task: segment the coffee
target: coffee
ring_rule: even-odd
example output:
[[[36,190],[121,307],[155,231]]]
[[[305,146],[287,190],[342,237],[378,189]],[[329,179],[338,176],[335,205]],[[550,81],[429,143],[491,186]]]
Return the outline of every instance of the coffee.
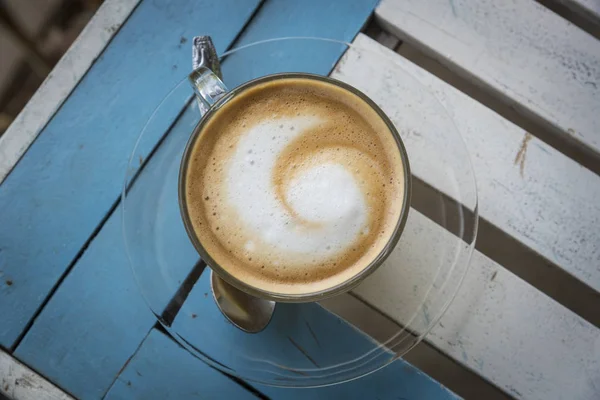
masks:
[[[404,166],[394,134],[379,114],[361,97],[332,83],[308,77],[285,77],[254,85],[235,95],[208,116],[199,127],[200,133],[190,149],[189,164],[184,179],[185,203],[194,234],[211,258],[233,277],[263,292],[292,295],[320,292],[344,283],[368,267],[389,242],[399,222],[403,208],[405,184]]]

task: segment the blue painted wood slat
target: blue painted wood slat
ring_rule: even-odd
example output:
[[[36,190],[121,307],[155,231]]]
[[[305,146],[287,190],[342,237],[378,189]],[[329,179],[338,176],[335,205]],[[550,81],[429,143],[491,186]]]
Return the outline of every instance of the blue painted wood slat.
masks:
[[[124,175],[126,162],[138,134],[155,104],[180,78],[181,71],[189,70],[191,53],[189,42],[182,44],[181,36],[190,38],[197,33],[198,24],[212,34],[219,49],[223,51],[239,33],[259,2],[247,3],[235,16],[230,11],[233,0],[203,7],[202,3],[194,1],[179,2],[181,8],[178,15],[160,2],[145,2],[139,6],[107,50],[103,61],[96,64],[86,78],[99,80],[104,76],[139,74],[135,66],[121,63],[122,53],[141,38],[153,42],[134,51],[129,63],[139,65],[141,60],[158,63],[128,86],[129,97],[151,97],[144,101],[121,104],[122,100],[112,100],[115,105],[102,124],[110,125],[109,119],[126,120],[130,129],[109,131],[99,139],[93,136],[94,130],[81,139],[90,150],[85,156],[69,153],[70,146],[66,144],[63,157],[72,169],[64,171],[63,184],[74,186],[66,189],[74,193],[57,212],[67,213],[72,202],[87,201],[86,206],[71,206],[70,227],[65,226],[57,236],[68,235],[74,240],[77,235],[89,235],[80,219],[87,219],[91,229],[93,213],[97,224],[118,196]],[[25,338],[15,354],[71,393],[82,398],[99,398],[107,389],[123,365],[153,324],[153,317],[141,299],[132,282],[123,247],[119,214],[113,215],[96,238],[103,246],[90,246],[79,261],[61,294],[53,298],[48,313],[42,313],[36,321],[32,335]],[[85,197],[75,189],[88,190],[90,185],[79,186],[68,178],[73,169],[86,168],[91,164],[98,167],[105,176],[94,190]],[[3,318],[1,330],[24,312],[22,307],[4,311],[9,306],[3,298],[0,302]],[[25,291],[43,290],[38,279],[19,291],[11,293],[10,301],[27,301]],[[158,94],[145,94],[151,75],[166,81],[158,85]],[[103,91],[102,82],[92,82],[87,85],[80,85],[77,90]],[[22,268],[46,273],[40,261],[33,265],[25,264]],[[67,136],[56,138],[50,152],[59,152],[60,141],[70,141]],[[54,210],[54,200],[41,197],[47,210]],[[68,264],[67,255],[58,254],[55,263],[65,260],[64,269]],[[83,96],[82,103],[93,102],[101,109],[95,98]],[[55,131],[42,133],[40,140],[53,135]],[[21,283],[13,277],[12,289]],[[50,223],[61,224],[54,215]],[[136,112],[143,115],[132,118],[128,115]],[[167,116],[164,121],[165,128],[171,123]],[[112,85],[121,86],[121,80],[115,80]],[[180,112],[172,109],[171,119]],[[155,143],[163,132],[156,132]],[[10,233],[0,227],[1,235]],[[83,103],[82,108],[94,108]],[[70,109],[63,109],[60,113],[68,113]],[[38,141],[35,146],[47,145]],[[81,121],[82,126],[92,122]],[[22,247],[29,242],[23,240]]]
[[[128,266],[121,228],[121,211],[119,207],[111,216],[50,301],[16,350],[15,355],[54,382],[80,398],[98,398],[103,395],[125,363],[155,322],[155,318],[140,295]],[[151,159],[139,179],[140,183],[152,178],[153,172],[159,167]],[[189,129],[189,118],[185,114],[172,129]],[[169,134],[158,151],[171,149]]]
[[[184,0],[178,1],[154,0],[141,3],[61,108],[0,187],[0,314],[3,320],[0,326],[0,345],[11,348],[49,292],[114,203],[121,188],[127,158],[143,125],[158,102],[190,68],[190,38],[200,32],[213,35],[217,49],[222,52],[236,36],[257,5],[259,0],[239,2],[235,0]],[[165,129],[170,122],[165,120]]]
[[[119,376],[104,399],[165,399],[241,399],[257,399],[253,394],[232,381],[224,375],[193,356],[159,331],[152,330],[140,348]]]
[[[211,294],[209,274],[204,273],[191,291],[184,306],[173,323],[173,335],[180,335],[190,349],[198,348],[206,356],[229,368],[228,372],[249,377],[256,381],[274,383],[286,386],[291,381],[301,383],[309,381],[314,385],[349,379],[366,373],[393,359],[393,354],[384,350],[372,351],[378,346],[373,340],[315,303],[301,304],[278,304],[270,324],[264,331],[250,335],[241,331],[226,320],[217,307]]]
[[[154,322],[146,307],[141,303],[123,252],[119,229],[119,212],[110,216],[106,224],[90,244],[88,249],[42,312],[16,351],[16,355],[73,393],[83,398],[95,398],[108,387],[109,377],[114,377],[127,358],[132,354]],[[256,17],[260,24],[252,22],[241,39],[243,44],[265,37],[297,35],[312,35],[338,38],[349,42],[368,17],[376,3],[374,0],[355,0],[348,2],[325,3],[314,0],[302,4],[280,0],[268,0]],[[335,62],[340,54],[333,53],[328,57],[316,55],[312,58],[320,63],[324,74]],[[227,62],[224,66],[227,83],[231,85],[246,79],[244,75],[234,75],[235,68],[227,69]],[[107,172],[120,184],[122,174],[112,170]],[[281,21],[281,14],[296,16],[292,25],[288,19]],[[116,281],[120,282],[119,290],[104,290]],[[198,22],[198,17],[188,16],[195,27]],[[307,31],[298,30],[306,21]],[[135,103],[131,103],[130,113],[134,111]],[[157,19],[146,15],[155,24]],[[266,73],[270,71],[270,66],[264,66]],[[184,19],[184,14],[172,18]],[[188,58],[180,62],[185,66]],[[152,158],[146,168],[151,168]],[[144,179],[146,169],[139,180]],[[118,190],[113,188],[115,198]],[[182,9],[183,14],[190,11]],[[193,30],[192,35],[200,32]],[[255,68],[254,73],[261,72]]]
[[[231,385],[220,388],[212,385],[220,379],[220,373],[211,369],[201,361],[193,356],[160,331],[153,330],[106,395],[107,400],[125,399],[183,399],[196,397],[210,399],[231,398]],[[315,389],[301,389],[279,388],[252,384],[256,389],[273,400],[282,399],[290,400],[313,399],[336,399],[423,400],[453,400],[459,398],[447,389],[404,361],[398,360],[389,366],[365,377],[347,383]],[[357,335],[353,338],[358,344],[366,338],[361,335],[340,325],[339,330],[331,333],[342,335]],[[201,392],[197,392],[199,379],[213,383]]]

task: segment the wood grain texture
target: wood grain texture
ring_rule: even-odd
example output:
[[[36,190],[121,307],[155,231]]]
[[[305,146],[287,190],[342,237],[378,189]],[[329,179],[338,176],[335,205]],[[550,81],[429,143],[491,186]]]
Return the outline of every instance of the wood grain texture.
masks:
[[[505,400],[510,400],[514,398],[480,376],[476,371],[462,367],[453,359],[428,342],[424,341],[420,343],[403,356],[403,360],[408,362],[458,395],[466,399]],[[398,323],[386,315],[374,311],[371,305],[362,300],[357,295],[350,293],[334,297],[319,303],[329,311],[334,313],[367,335],[382,343],[401,328]]]
[[[473,2],[465,0],[415,0],[405,1],[383,0],[375,13],[386,29],[419,48],[465,77],[474,77],[477,83],[505,97],[511,106],[540,120],[565,140],[580,143],[600,156],[600,115],[597,111],[600,106],[600,42],[536,2],[529,0],[512,0],[500,2],[489,0]]]
[[[26,400],[30,399],[49,400],[73,400],[73,398],[59,389],[42,377],[24,365],[4,351],[0,349],[0,397],[3,395],[13,400]]]
[[[218,51],[223,51],[235,37],[257,5],[259,1],[246,2],[241,6],[233,0],[219,2],[190,0],[174,4],[168,1],[148,1],[141,4],[113,39],[111,43],[63,105],[0,188],[0,208],[6,211],[0,215],[0,313],[4,319],[0,329],[0,345],[11,347],[49,292],[114,203],[120,191],[128,157],[138,135],[156,104],[181,78],[190,67],[189,39],[202,27],[202,32],[212,34]],[[169,118],[165,117],[165,129],[170,125]],[[172,119],[181,110],[172,110]]]
[[[120,215],[114,212],[90,243],[85,252],[50,300],[16,350],[16,354],[29,364],[77,396],[95,398],[101,396],[156,320],[142,301],[128,266],[128,262],[121,246]],[[255,17],[261,23],[251,22],[238,45],[249,43],[265,37],[313,34],[350,41],[372,12],[376,2],[372,0],[339,1],[334,4],[317,1],[299,3],[276,0],[266,2]],[[229,2],[211,3],[216,8],[200,17],[185,7],[172,7],[167,11],[154,8],[153,2],[143,2],[120,32],[137,31],[149,23],[155,31],[160,20],[155,14],[166,15],[181,24],[175,27],[168,24],[162,29],[173,29],[177,34],[175,44],[164,47],[161,57],[178,63],[180,77],[190,65],[189,42],[185,46],[185,55],[180,55],[180,30],[190,25],[196,35],[200,21],[209,34],[213,21],[223,29],[232,29],[234,24],[225,26],[220,19],[220,6],[231,10],[232,6]],[[102,165],[103,185],[100,192],[106,198],[111,191],[113,201],[118,196],[125,169],[126,158],[133,147],[132,141],[126,146],[120,142],[126,139],[115,134],[104,139],[107,143],[90,147],[87,163],[99,163],[100,156],[90,159],[92,151],[103,152],[108,161],[121,164],[120,169]],[[226,83],[232,86],[255,74],[264,74],[287,68],[294,59],[290,57],[278,64],[261,54],[253,53],[251,58],[232,61],[226,60],[223,65]],[[69,237],[83,234],[78,219],[87,218],[86,212],[97,214],[96,224],[102,216],[98,208],[104,205],[95,190],[82,199],[88,202],[84,210],[73,205],[77,199],[67,199],[63,209],[71,208],[68,218],[78,224]],[[319,49],[312,48],[310,62],[302,66],[326,75],[342,53],[343,49],[327,47]],[[195,261],[195,253],[189,251],[191,247],[188,241],[181,241],[173,253],[177,253],[182,260],[189,256],[189,262],[181,271],[182,278]],[[155,98],[154,92],[145,87],[147,82],[161,77],[154,70],[152,78],[140,79],[128,91],[143,90],[142,95]],[[159,100],[155,99],[149,110],[141,109],[146,105],[131,100],[127,108],[128,115],[137,110],[146,117]],[[225,36],[234,37],[227,32],[215,29],[212,33],[216,44],[221,50],[227,43]],[[156,167],[151,157],[137,181],[140,185],[145,179],[152,179],[151,170]],[[173,130],[189,129],[185,113]],[[155,154],[168,148],[170,133]],[[74,167],[84,168],[87,164],[77,157]],[[149,149],[156,144],[162,133],[157,132],[154,142],[146,144]],[[138,131],[127,132],[127,140],[134,140]],[[141,17],[135,15],[146,8],[150,8]],[[127,42],[145,45],[130,37]],[[288,15],[295,15],[294,24],[289,21]],[[115,37],[107,51],[118,43]],[[109,126],[101,130],[110,130],[110,121],[102,121]],[[45,132],[28,153],[45,137]],[[284,50],[268,47],[262,51]],[[73,184],[69,188],[74,194],[77,186]],[[156,297],[157,302],[165,302],[166,298]],[[304,25],[313,32],[299,30]],[[291,54],[290,49],[297,49],[288,45],[286,53]],[[18,311],[11,311],[15,319],[18,315]],[[111,148],[121,153],[112,155]],[[239,18],[237,30],[244,20]],[[263,59],[263,65],[254,61]],[[143,53],[149,49],[135,50]],[[306,51],[298,56],[305,57]],[[21,162],[14,172],[21,168]]]
[[[107,394],[106,399],[147,399],[151,398],[172,399],[190,398],[196,396],[203,398],[239,398],[230,396],[234,393],[242,398],[250,398],[248,394],[229,392],[237,389],[231,383],[226,387],[221,386],[224,378],[218,373],[177,345],[174,341],[158,331],[153,330]],[[398,360],[389,366],[366,377],[351,382],[318,389],[285,389],[253,384],[256,389],[273,400],[282,399],[298,400],[303,399],[404,399],[408,400],[429,399],[457,399],[458,397],[404,361]],[[355,331],[340,328],[343,335],[357,336],[352,340],[359,342],[366,339]]]
[[[429,73],[362,35],[355,40],[357,44],[395,60],[395,67],[383,61],[378,63],[368,60],[350,52],[344,66],[338,69],[335,76],[359,84],[366,73],[376,77],[369,85],[375,98],[382,103],[385,111],[399,122],[406,132],[424,130],[420,116],[400,112],[399,93],[407,87],[395,71],[407,72],[434,93],[452,117],[466,144],[477,179],[480,215],[487,220],[596,290],[600,291],[600,205],[600,178],[557,151]],[[426,117],[429,124],[428,132],[436,132],[440,136],[435,140],[450,149],[455,145],[444,136],[446,122],[432,113]],[[445,186],[447,182],[443,176],[425,171],[421,178],[438,189],[449,192]],[[433,158],[434,154],[412,154],[413,158]],[[408,145],[419,139],[413,135],[406,138]]]
[[[157,320],[139,293],[129,266],[122,233],[121,207],[112,214],[59,288],[49,301],[15,351],[15,355],[79,398],[101,398],[124,365]],[[183,149],[172,144],[178,132],[186,136],[197,121],[194,113],[184,113],[178,120],[155,154],[156,158],[149,161],[128,194],[135,204],[141,204],[140,199],[146,195],[144,191],[164,166],[153,160],[181,156]],[[172,235],[174,240],[179,239],[176,257],[172,255],[173,267],[168,272],[176,279],[183,279],[198,255],[185,236],[185,232],[180,232],[183,236]],[[167,293],[158,292],[147,301],[164,304],[168,301]],[[178,218],[178,214],[168,216]]]
[[[436,347],[515,397],[531,399],[559,398],[572,399],[587,399],[599,395],[600,369],[600,330],[555,302],[477,251],[471,260],[471,269],[457,298],[427,339]],[[407,75],[394,69],[400,66],[431,88],[462,125],[468,129],[461,129],[465,135],[480,135],[467,140],[468,147],[480,143],[476,148],[470,147],[480,184],[480,193],[489,200],[481,203],[483,216],[485,207],[501,206],[503,197],[494,188],[512,184],[497,177],[495,183],[489,175],[498,168],[505,177],[512,175],[501,163],[493,164],[497,157],[486,147],[502,156],[503,134],[507,140],[514,134],[512,154],[518,150],[523,133],[491,112],[401,57],[361,34],[354,42],[359,48],[386,54],[396,60],[396,67],[358,49],[349,50],[335,69],[335,76],[348,82],[370,76],[370,95],[379,101],[390,117],[398,123],[398,114],[392,109],[400,104],[394,94],[402,93],[403,83],[396,81]],[[437,272],[438,260],[446,257],[444,244],[455,240],[452,235],[413,209],[410,215],[399,246],[381,268],[353,292],[404,326],[413,316],[406,311],[413,309],[418,296],[411,297],[406,293],[419,292]],[[570,168],[570,173],[588,173],[565,160],[559,161],[561,155],[543,148],[541,142],[533,153],[539,162],[543,161],[542,155],[556,157],[557,168]],[[509,220],[513,224],[521,220],[527,221],[530,207],[543,214],[549,205],[538,206],[526,197]],[[419,176],[434,186],[441,185],[438,175]],[[546,177],[549,171],[558,172],[549,161],[541,167]],[[517,181],[521,180],[518,170],[510,160],[504,163],[518,172],[512,173]],[[550,213],[559,212],[559,205],[564,206],[569,197],[563,197]],[[591,177],[584,175],[586,179],[578,189],[585,193]],[[411,158],[418,155],[411,153],[410,139],[405,142]],[[405,115],[400,127],[406,126],[409,116]],[[524,189],[516,190],[511,196],[520,196]],[[565,221],[555,221],[564,229]],[[532,138],[529,143],[529,152],[533,149]],[[532,176],[541,177],[543,172],[536,173]],[[566,175],[563,182],[570,184]],[[586,207],[584,203],[573,207]],[[511,215],[509,207],[504,212]]]
[[[0,184],[2,182],[79,82],[136,6],[140,0],[110,0],[103,3],[94,16],[38,89],[34,95],[5,132],[0,138]],[[44,15],[38,11],[35,15]]]
[[[92,244],[78,261],[74,268],[37,318],[34,324],[15,351],[15,355],[57,384],[79,398],[92,399],[101,398],[139,344],[142,338],[148,333],[155,322],[155,318],[138,292],[128,265],[121,229],[121,214],[119,209],[109,219]]]
[[[172,326],[173,335],[181,338],[180,343],[191,350],[199,349],[208,360],[228,367],[228,372],[260,382],[274,382],[287,387],[291,381],[304,386],[309,379],[312,384],[327,384],[334,380],[350,379],[366,373],[393,360],[394,354],[384,349],[379,349],[375,342],[315,303],[299,304],[278,304],[272,319],[266,329],[256,334],[248,334],[235,327],[225,318],[217,307],[211,293],[209,273],[203,273],[194,287]]]
[[[192,398],[209,399],[257,399],[254,395],[219,372],[193,356],[159,331],[152,330],[142,345],[123,370],[105,397],[105,399],[165,399],[188,399]]]
[[[459,363],[474,371],[512,396],[524,399],[589,399],[600,394],[600,387],[596,386],[600,376],[600,330],[549,298],[480,253],[475,251],[468,274],[458,295],[446,313],[426,338],[427,341]],[[411,307],[409,298],[404,294],[416,286],[420,288],[427,283],[423,275],[435,273],[436,260],[444,255],[437,250],[451,234],[412,209],[407,226],[412,228],[403,234],[415,245],[393,253],[383,266],[354,291],[362,299],[403,325],[413,317],[405,311]],[[439,244],[432,248],[429,243]]]

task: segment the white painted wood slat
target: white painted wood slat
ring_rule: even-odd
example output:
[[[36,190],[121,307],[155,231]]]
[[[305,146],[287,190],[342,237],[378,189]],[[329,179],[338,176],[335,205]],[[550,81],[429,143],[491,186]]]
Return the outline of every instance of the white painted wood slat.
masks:
[[[365,77],[370,77],[368,94],[378,102],[394,121],[398,117],[393,111],[403,75],[395,68],[403,68],[432,90],[455,119],[468,144],[478,180],[482,215],[537,250],[544,253],[575,274],[599,287],[597,254],[599,209],[595,200],[600,194],[598,177],[536,139],[529,137],[523,173],[514,160],[526,136],[525,132],[437,78],[363,35],[359,35],[353,43],[358,47],[348,51],[332,75],[362,88]],[[435,346],[516,397],[531,399],[561,398],[570,399],[588,399],[600,395],[600,330],[537,290],[480,253],[475,251],[470,271],[459,296],[429,338]],[[404,325],[410,316],[404,314],[413,288],[422,286],[435,271],[429,271],[442,254],[436,254],[451,234],[412,209],[402,242],[412,243],[394,252],[389,261],[354,292]],[[561,229],[592,243],[571,252],[569,235],[561,236]],[[360,48],[382,53],[396,60],[396,66],[380,61]],[[435,176],[420,176],[436,188],[444,184]],[[410,126],[410,116],[403,115],[402,124],[418,131],[419,126]],[[587,263],[587,270],[579,269],[581,263]],[[567,252],[571,258],[555,256]],[[403,93],[410,98],[419,96]]]
[[[397,114],[399,95],[403,89],[402,74],[394,71],[406,71],[432,91],[452,117],[466,143],[477,179],[480,211],[481,216],[596,290],[600,291],[600,183],[599,177],[549,146],[416,65],[362,35],[355,40],[355,44],[394,58],[398,66],[390,68],[390,63],[378,62],[367,55],[358,60],[358,54],[351,51],[344,57],[345,65],[332,75],[352,83],[361,83],[366,75],[375,77],[369,84],[373,96],[392,119],[401,120],[406,131],[422,130],[421,115]],[[440,132],[438,141],[450,150],[454,145],[442,134],[446,131],[445,120],[436,120],[435,115],[428,115],[428,123],[435,127],[427,130]],[[444,177],[432,174],[420,177],[440,190],[446,183]]]
[[[7,353],[0,349],[0,393],[11,399],[18,400],[38,399],[41,400],[73,400],[73,398],[21,363],[12,357]]]
[[[85,28],[51,72],[10,126],[0,138],[0,183],[1,183],[69,95],[76,86],[111,39],[136,6],[140,0],[107,0],[100,8]]]
[[[467,367],[516,398],[536,400],[559,399],[571,400],[600,398],[600,330],[534,288],[476,250],[468,274],[458,295],[446,313],[425,339],[459,363]],[[426,285],[426,276],[435,273],[437,250],[444,241],[454,241],[450,234],[415,210],[411,210],[404,238],[409,245],[395,250],[385,264],[354,291],[358,296],[402,325],[406,324],[411,316],[405,310],[413,308],[410,304],[414,286],[420,288]]]
[[[527,110],[556,128],[567,140],[575,140],[600,154],[600,48],[600,42],[593,37],[533,0],[401,0],[383,0],[376,10],[378,19],[386,29],[424,51],[446,65],[458,67],[459,72],[469,78],[473,76],[481,82],[511,99],[515,108]]]

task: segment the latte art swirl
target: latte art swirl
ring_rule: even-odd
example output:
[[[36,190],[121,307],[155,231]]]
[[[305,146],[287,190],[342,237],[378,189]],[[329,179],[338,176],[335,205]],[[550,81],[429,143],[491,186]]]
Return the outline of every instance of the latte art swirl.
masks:
[[[359,98],[331,84],[295,78],[267,83],[248,90],[227,103],[207,122],[195,146],[187,178],[187,202],[194,229],[204,247],[221,266],[239,279],[263,290],[280,293],[301,293],[314,292],[346,280],[366,267],[388,241],[397,221],[402,204],[403,176],[402,166],[394,138],[376,113]]]
[[[291,164],[282,154],[291,143],[306,130],[316,127],[321,121],[316,117],[300,117],[281,119],[259,124],[252,128],[240,139],[227,174],[228,199],[235,208],[246,228],[254,233],[246,246],[248,258],[259,252],[254,242],[265,243],[268,252],[280,250],[280,262],[291,268],[305,266],[308,256],[312,257],[308,263],[321,263],[337,253],[345,250],[354,242],[361,231],[366,228],[368,211],[363,194],[352,173],[347,168],[348,164],[336,162],[333,154],[296,154]],[[294,262],[298,256],[302,257],[300,263]]]

